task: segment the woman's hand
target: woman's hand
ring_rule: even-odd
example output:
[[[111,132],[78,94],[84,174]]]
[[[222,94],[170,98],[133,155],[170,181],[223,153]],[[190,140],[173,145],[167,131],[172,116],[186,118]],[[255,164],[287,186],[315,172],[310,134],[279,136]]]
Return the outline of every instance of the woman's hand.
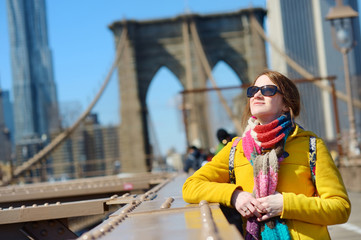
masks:
[[[277,192],[275,192],[275,193],[266,197],[260,198],[257,199],[265,209],[264,213],[266,213],[260,217],[257,218],[258,221],[263,221],[271,218],[276,216],[280,216],[282,212],[283,208],[283,196],[281,193]]]
[[[238,189],[237,189],[233,192],[232,196],[231,201],[232,204],[243,217],[247,218],[255,216],[258,218],[262,217],[261,213],[266,211],[266,208],[256,199],[248,192],[242,191]]]

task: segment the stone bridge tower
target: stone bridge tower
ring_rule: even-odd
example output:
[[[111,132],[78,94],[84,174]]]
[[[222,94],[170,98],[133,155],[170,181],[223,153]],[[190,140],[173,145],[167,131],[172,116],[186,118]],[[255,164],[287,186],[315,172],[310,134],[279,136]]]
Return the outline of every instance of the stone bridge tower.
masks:
[[[186,15],[168,19],[145,21],[121,21],[113,23],[110,27],[114,34],[116,43],[119,42],[122,31],[126,28],[128,33],[125,47],[118,63],[118,76],[119,82],[121,123],[119,135],[119,149],[122,161],[122,172],[140,172],[149,171],[151,166],[150,158],[151,150],[148,133],[146,95],[153,77],[162,66],[167,67],[178,78],[185,90],[189,90],[206,87],[207,74],[202,65],[195,42],[189,27],[191,23],[195,24],[201,44],[211,69],[221,60],[227,63],[244,83],[252,81],[266,66],[265,43],[257,33],[251,29],[250,22],[251,13],[263,25],[265,10],[260,8],[254,9],[245,9],[231,13],[208,15]],[[196,139],[205,148],[209,147],[210,134],[209,129],[208,116],[205,98],[205,94],[187,94],[185,100],[186,104],[186,134],[188,143],[193,143]]]

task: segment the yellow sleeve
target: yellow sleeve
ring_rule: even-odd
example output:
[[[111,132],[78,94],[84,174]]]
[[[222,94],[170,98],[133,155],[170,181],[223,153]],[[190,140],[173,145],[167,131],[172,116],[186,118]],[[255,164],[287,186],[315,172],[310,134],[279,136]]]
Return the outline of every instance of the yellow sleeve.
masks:
[[[284,192],[283,195],[284,203],[284,207],[281,218],[288,219],[293,219],[316,224],[325,225],[340,224],[345,222],[348,220],[351,210],[351,204],[349,199],[341,176],[327,148],[321,139],[317,139],[316,154],[316,187],[319,197],[308,197],[303,194],[288,193]]]
[[[220,203],[227,206],[231,206],[231,197],[234,191],[238,187],[234,184],[229,184],[229,155],[232,143],[228,143],[213,159],[198,170],[191,176],[187,179],[183,186],[182,192],[184,201],[191,203],[198,203],[202,200],[206,200],[209,202],[215,202]]]

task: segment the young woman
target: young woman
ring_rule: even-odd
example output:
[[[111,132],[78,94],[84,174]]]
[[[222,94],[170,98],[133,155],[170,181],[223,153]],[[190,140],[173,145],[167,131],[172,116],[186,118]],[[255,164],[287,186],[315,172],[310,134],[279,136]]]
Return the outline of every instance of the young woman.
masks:
[[[233,207],[243,216],[245,239],[330,239],[327,226],[347,222],[351,209],[351,205],[340,174],[334,163],[324,142],[312,132],[303,130],[293,119],[300,114],[300,97],[297,88],[293,82],[283,75],[274,71],[265,71],[257,77],[252,86],[246,90],[249,100],[244,115],[246,126],[242,138],[235,138],[229,143],[208,163],[187,179],[183,187],[183,199],[190,203],[197,203],[204,199],[210,202],[217,202],[226,206]],[[315,154],[316,166],[310,164],[310,152]],[[232,147],[233,155],[234,170],[229,166]],[[233,173],[235,177],[235,183],[231,184]]]

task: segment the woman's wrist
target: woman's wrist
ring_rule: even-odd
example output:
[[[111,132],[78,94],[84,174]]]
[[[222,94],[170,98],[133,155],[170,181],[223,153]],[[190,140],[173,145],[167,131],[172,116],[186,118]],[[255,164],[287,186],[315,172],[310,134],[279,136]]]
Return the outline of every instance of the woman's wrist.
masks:
[[[234,208],[235,207],[236,201],[238,196],[242,191],[243,190],[236,188],[231,197],[231,204]]]

